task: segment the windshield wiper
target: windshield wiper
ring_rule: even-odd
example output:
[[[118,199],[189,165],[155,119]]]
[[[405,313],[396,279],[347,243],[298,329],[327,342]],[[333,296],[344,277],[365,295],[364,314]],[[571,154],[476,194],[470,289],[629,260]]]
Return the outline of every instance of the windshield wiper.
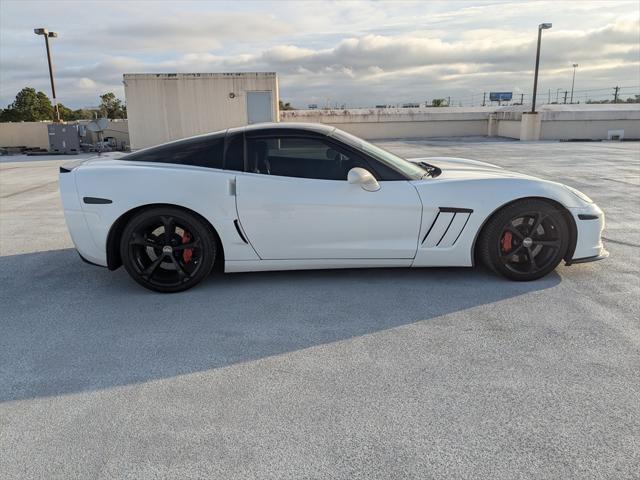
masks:
[[[427,176],[434,178],[440,175],[442,172],[440,168],[436,167],[425,162],[418,162],[419,165],[426,170],[426,173],[420,178],[424,178]]]

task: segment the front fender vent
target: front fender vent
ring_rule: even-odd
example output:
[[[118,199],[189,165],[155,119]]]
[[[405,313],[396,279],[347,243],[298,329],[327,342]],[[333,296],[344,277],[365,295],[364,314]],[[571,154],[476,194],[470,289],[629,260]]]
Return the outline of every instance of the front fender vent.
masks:
[[[421,245],[424,248],[433,248],[437,247],[442,248],[450,247],[454,245],[460,236],[466,225],[473,211],[472,209],[451,207],[440,207],[438,212],[423,239]]]

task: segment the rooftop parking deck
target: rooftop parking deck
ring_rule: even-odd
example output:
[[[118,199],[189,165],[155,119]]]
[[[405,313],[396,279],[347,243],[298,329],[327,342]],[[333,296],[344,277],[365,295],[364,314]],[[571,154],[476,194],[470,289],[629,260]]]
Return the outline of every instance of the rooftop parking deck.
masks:
[[[640,323],[640,142],[524,142],[458,138],[376,142],[406,157],[453,156],[481,160],[576,187],[594,199],[606,214],[605,244],[612,256],[596,263],[561,267],[544,279],[530,283],[511,283],[480,269],[401,269],[215,274],[194,290],[174,295],[153,294],[138,287],[122,269],[112,272],[80,262],[66,230],[57,188],[58,157],[3,157],[0,168],[0,470],[8,478],[312,478],[320,476],[331,478],[632,478],[637,474],[640,421]]]

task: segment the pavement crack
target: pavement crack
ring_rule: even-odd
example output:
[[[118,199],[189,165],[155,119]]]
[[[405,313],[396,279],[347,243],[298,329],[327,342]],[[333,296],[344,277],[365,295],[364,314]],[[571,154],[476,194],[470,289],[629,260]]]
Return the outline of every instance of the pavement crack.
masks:
[[[601,177],[601,179],[610,181],[623,184],[634,186],[640,186],[636,183],[628,182],[623,180],[619,180],[606,177]]]
[[[608,238],[603,236],[602,239],[608,242],[619,244],[632,247],[640,247],[640,245],[634,243],[616,240]]]
[[[0,196],[0,198],[7,198],[11,197],[32,191],[37,190],[42,188],[53,184],[57,184],[59,182],[56,180],[54,181],[53,181],[42,184],[32,187],[15,192],[6,195]]]

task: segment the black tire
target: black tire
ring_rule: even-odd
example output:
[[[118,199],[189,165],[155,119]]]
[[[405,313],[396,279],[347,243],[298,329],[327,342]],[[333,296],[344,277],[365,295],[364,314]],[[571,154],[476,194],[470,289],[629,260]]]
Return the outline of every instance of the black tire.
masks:
[[[491,270],[512,280],[521,281],[537,280],[554,270],[566,254],[569,244],[569,228],[561,211],[548,201],[534,199],[525,199],[506,206],[493,215],[485,225],[478,241],[478,258]]]
[[[179,208],[169,207],[158,207],[143,210],[129,220],[120,239],[120,252],[124,267],[132,278],[144,287],[158,292],[169,293],[183,291],[193,287],[209,275],[214,265],[217,252],[217,240],[209,225],[195,215]]]

